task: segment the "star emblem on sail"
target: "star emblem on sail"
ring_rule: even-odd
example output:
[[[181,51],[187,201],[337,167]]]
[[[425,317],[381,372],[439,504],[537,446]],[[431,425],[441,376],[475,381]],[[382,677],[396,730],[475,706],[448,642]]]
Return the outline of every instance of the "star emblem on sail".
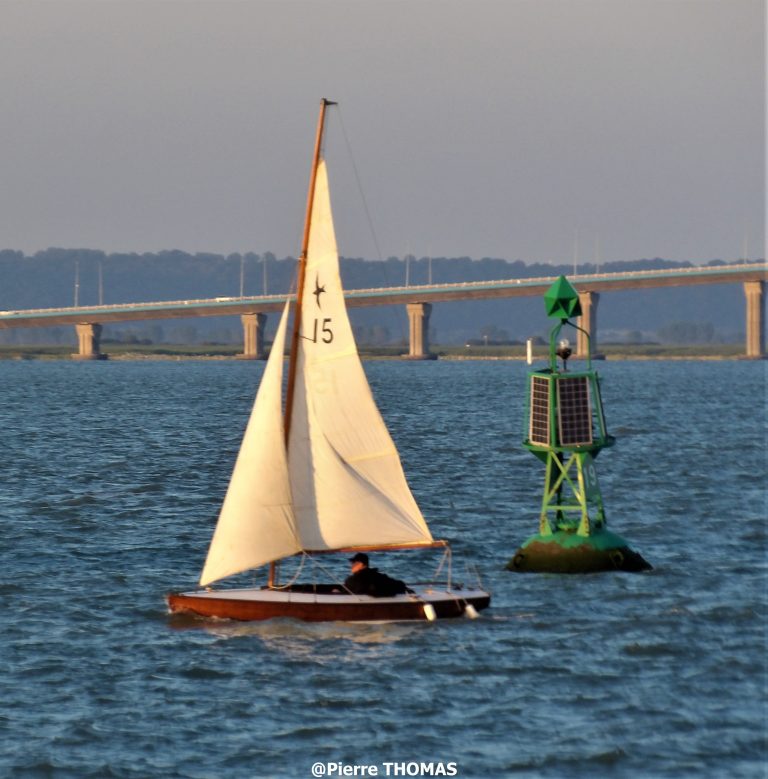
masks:
[[[315,284],[315,289],[313,293],[316,299],[318,309],[321,308],[320,295],[326,292],[325,286],[320,286],[319,281],[319,276],[316,275]]]
[[[318,278],[323,278],[323,314],[334,322],[334,339],[321,346],[306,338],[298,339],[295,388],[288,445],[284,441],[282,398],[282,370],[289,306],[285,307],[256,398],[201,577],[201,585],[304,551],[434,545],[434,540],[408,486],[397,451],[374,400],[356,348],[342,290],[325,161],[319,161],[312,208],[301,321],[311,320],[314,294],[320,299]]]

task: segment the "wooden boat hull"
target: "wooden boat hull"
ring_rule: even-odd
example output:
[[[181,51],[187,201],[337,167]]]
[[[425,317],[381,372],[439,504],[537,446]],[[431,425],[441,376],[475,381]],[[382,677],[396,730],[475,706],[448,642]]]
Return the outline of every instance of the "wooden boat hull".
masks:
[[[361,595],[302,592],[253,588],[235,590],[201,591],[168,594],[167,600],[171,613],[193,614],[201,617],[245,621],[254,621],[278,618],[289,618],[315,622],[340,621],[375,622],[423,621],[429,619],[430,605],[436,618],[453,618],[463,616],[470,604],[476,613],[490,605],[490,594],[481,589],[465,589],[445,590],[420,586],[411,594],[382,598]]]

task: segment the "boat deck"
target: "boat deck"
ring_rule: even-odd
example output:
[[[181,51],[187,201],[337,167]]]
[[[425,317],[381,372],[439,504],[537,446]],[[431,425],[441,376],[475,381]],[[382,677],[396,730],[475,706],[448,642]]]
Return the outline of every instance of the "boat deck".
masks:
[[[463,616],[470,605],[477,612],[490,605],[490,594],[484,590],[459,588],[450,590],[426,585],[415,585],[410,593],[381,598],[344,592],[296,591],[295,584],[293,589],[246,588],[223,590],[201,590],[168,595],[169,608],[172,612],[196,614],[200,616],[248,621],[285,617],[311,621],[384,621],[419,620]],[[318,590],[323,586],[308,585]]]

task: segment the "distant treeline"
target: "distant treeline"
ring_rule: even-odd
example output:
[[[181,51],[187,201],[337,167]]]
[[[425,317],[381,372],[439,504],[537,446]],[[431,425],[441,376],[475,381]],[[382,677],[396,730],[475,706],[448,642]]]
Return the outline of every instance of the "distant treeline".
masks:
[[[52,248],[28,256],[13,250],[0,250],[0,309],[6,310],[247,295],[289,293],[295,280],[296,258],[278,258],[270,252],[221,255],[209,253],[191,254],[176,250],[151,253],[106,253],[98,250]],[[619,292],[604,295],[599,303],[598,326],[601,337],[654,340],[671,335],[712,341],[740,339],[744,330],[744,296],[740,284]],[[484,259],[407,256],[378,261],[355,258],[341,259],[342,282],[349,289],[539,277],[565,274],[574,279],[574,267],[491,258]],[[545,334],[549,326],[540,300],[533,298],[435,304],[429,326],[433,343],[456,344],[487,337],[502,341],[514,341]],[[237,342],[243,335],[236,317],[105,325],[105,339],[197,343],[206,341]],[[408,330],[404,306],[351,309],[351,318],[361,341],[378,344],[405,342]],[[574,282],[578,289],[578,275],[694,266],[692,262],[679,263],[656,258],[622,262],[578,263]],[[53,328],[42,330],[0,331],[0,343],[71,342],[72,328]],[[724,261],[712,260],[707,265],[725,265]],[[276,325],[272,316],[267,331]]]

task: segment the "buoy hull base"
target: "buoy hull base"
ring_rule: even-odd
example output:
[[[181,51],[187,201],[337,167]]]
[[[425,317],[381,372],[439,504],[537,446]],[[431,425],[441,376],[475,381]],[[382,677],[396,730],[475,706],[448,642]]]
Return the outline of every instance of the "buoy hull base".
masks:
[[[548,536],[537,535],[530,538],[520,547],[506,566],[508,570],[524,573],[590,573],[606,571],[642,572],[653,568],[639,553],[632,550],[624,539],[606,530],[599,531],[587,537],[578,536],[575,532],[560,530]]]

